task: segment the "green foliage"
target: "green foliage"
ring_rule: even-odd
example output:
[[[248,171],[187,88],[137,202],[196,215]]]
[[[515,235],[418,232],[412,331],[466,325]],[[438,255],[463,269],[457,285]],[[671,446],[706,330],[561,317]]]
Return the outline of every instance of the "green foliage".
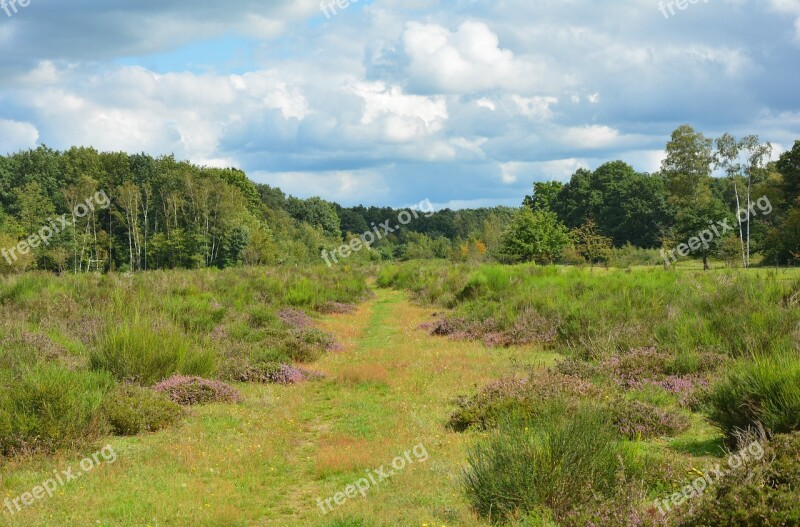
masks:
[[[722,429],[730,439],[734,439],[737,432],[753,429],[762,424],[771,433],[786,433],[800,431],[800,358],[795,354],[780,354],[772,356],[760,357],[750,360],[743,360],[728,367],[725,378],[712,388],[708,397],[711,421]]]
[[[132,436],[148,432],[155,432],[170,426],[179,420],[183,416],[183,411],[179,405],[171,401],[167,397],[152,390],[128,383],[118,384],[105,398],[100,408],[101,419],[108,425],[113,434],[121,436]]]
[[[689,514],[681,515],[677,522],[678,527],[726,527],[734,525],[745,527],[780,527],[800,525],[800,510],[797,506],[800,501],[800,433],[789,435],[780,435],[773,438],[765,447],[760,460],[754,460],[757,449],[749,453],[750,460],[745,467],[734,471],[708,491],[702,501],[693,507]]]
[[[620,445],[609,417],[603,412],[587,406],[566,417],[556,409],[547,417],[537,421],[535,426],[520,423],[508,422],[498,431],[481,440],[470,449],[464,476],[464,487],[469,501],[479,515],[494,522],[504,522],[520,515],[540,512],[545,508],[552,511],[557,520],[600,499],[610,499],[619,493],[619,477],[626,467],[628,454]]]
[[[699,192],[706,186],[711,174],[713,140],[695,131],[690,125],[682,125],[672,133],[671,138],[666,147],[666,156],[662,163],[662,173],[666,179],[668,192],[672,203],[679,207],[691,203]]]
[[[0,451],[4,454],[32,451],[52,451],[59,448],[80,446],[99,435],[101,427],[96,415],[105,394],[112,387],[112,380],[107,374],[69,371],[56,364],[40,364],[22,371],[5,382],[0,397]]]
[[[572,240],[572,245],[576,250],[592,267],[596,264],[601,263],[607,263],[611,257],[612,253],[613,241],[611,238],[604,236],[600,233],[594,220],[589,219],[584,225],[570,233]]]
[[[556,200],[559,193],[564,187],[563,183],[555,181],[549,182],[535,182],[533,186],[533,195],[525,198],[523,205],[535,211],[540,210],[546,211],[551,210],[552,203]]]
[[[710,274],[695,272],[667,273],[658,268],[633,272],[616,270],[600,273],[572,268],[520,266],[489,266],[474,270],[468,267],[413,263],[387,268],[379,273],[378,285],[408,289],[418,301],[454,309],[444,316],[445,322],[455,322],[462,334],[479,339],[499,333],[514,342],[522,335],[527,341],[531,335],[544,345],[570,350],[578,357],[597,358],[623,351],[653,347],[677,354],[686,350],[737,357],[770,354],[795,349],[795,332],[800,316],[794,301],[788,301],[787,284],[772,273],[744,274],[731,272]],[[480,285],[487,268],[497,276],[491,288]]]
[[[530,262],[535,262],[539,264],[551,264],[560,258],[569,242],[568,231],[558,220],[554,213],[547,211],[533,211],[527,208],[523,208],[517,213],[510,226],[504,234],[498,251],[501,259],[509,263]]]
[[[91,368],[109,372],[120,380],[149,386],[176,373],[199,375],[208,375],[214,372],[214,358],[212,352],[203,352],[195,350],[185,336],[169,328],[153,329],[157,327],[156,321],[134,318],[134,320],[109,329],[97,348],[93,350],[90,356]]]
[[[645,248],[659,247],[662,232],[670,225],[672,220],[666,197],[663,180],[657,177],[638,173],[631,167],[620,160],[602,165],[593,172],[585,169],[579,169],[559,193],[550,208],[557,213],[559,220],[570,228],[579,228],[591,217],[597,222],[600,233],[613,239],[617,247],[628,243]]]

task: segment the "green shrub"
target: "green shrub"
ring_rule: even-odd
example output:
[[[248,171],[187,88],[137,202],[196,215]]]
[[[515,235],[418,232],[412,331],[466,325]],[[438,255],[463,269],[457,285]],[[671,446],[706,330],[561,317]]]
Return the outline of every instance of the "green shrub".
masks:
[[[479,515],[494,522],[503,522],[522,515],[541,512],[545,508],[551,510],[557,520],[599,498],[608,499],[617,495],[619,478],[625,465],[626,452],[618,443],[619,438],[608,415],[604,411],[585,406],[576,411],[568,418],[561,416],[557,406],[547,416],[533,424],[509,422],[470,449],[464,476],[464,486],[470,503]]]
[[[105,394],[113,385],[112,377],[103,373],[69,371],[54,364],[44,363],[27,369],[9,380],[0,395],[0,451],[6,454],[22,451],[50,451],[63,447],[79,446],[98,435],[101,427],[96,415]]]
[[[214,355],[209,352],[195,352],[184,335],[167,329],[154,329],[152,324],[136,317],[131,323],[124,323],[109,330],[100,344],[90,354],[91,369],[108,371],[122,381],[136,383],[148,386],[179,372],[196,375],[208,375],[214,371]]]
[[[487,385],[477,395],[470,397],[462,397],[457,400],[457,409],[450,418],[449,427],[455,431],[462,432],[471,428],[485,430],[495,427],[501,422],[511,417],[526,420],[535,419],[548,410],[550,402],[571,401],[577,403],[581,398],[599,396],[600,390],[587,381],[553,372],[541,372],[525,377],[506,377]]]
[[[708,400],[711,421],[723,430],[729,439],[733,439],[737,431],[755,429],[760,424],[772,433],[787,433],[800,430],[800,356],[780,354],[773,356],[740,361],[730,365],[725,377],[709,391]]]
[[[783,527],[800,525],[800,433],[789,435],[777,435],[767,444],[762,459],[748,463],[746,468],[733,471],[712,488],[701,501],[692,504],[689,514],[682,515],[678,523],[679,527],[726,527],[730,526],[753,527]]]
[[[154,432],[168,427],[178,421],[183,416],[183,411],[179,405],[171,401],[167,397],[152,390],[135,385],[126,383],[117,385],[105,398],[100,408],[100,415],[113,434],[123,436],[131,436],[147,432]]]

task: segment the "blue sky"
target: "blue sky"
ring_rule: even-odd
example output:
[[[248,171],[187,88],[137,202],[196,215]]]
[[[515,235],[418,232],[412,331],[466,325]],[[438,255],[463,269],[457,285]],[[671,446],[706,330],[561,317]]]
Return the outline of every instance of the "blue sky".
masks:
[[[206,0],[31,0],[29,6],[0,12],[0,154],[45,144],[60,150],[78,144],[104,150],[169,154],[204,165],[242,167],[253,180],[272,184],[301,197],[319,196],[346,204],[406,205],[427,198],[439,205],[470,207],[499,204],[518,205],[534,180],[567,179],[579,167],[594,168],[606,160],[623,159],[643,171],[657,170],[671,130],[686,122],[709,135],[757,133],[780,153],[800,137],[800,0],[701,0],[671,9],[657,0],[362,0],[326,18],[318,0],[221,2]]]

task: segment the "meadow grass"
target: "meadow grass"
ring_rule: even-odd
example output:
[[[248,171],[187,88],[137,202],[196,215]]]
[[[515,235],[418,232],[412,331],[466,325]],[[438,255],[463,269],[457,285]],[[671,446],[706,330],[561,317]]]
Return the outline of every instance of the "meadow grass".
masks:
[[[6,454],[0,479],[0,493],[14,498],[108,442],[119,459],[6,520],[9,525],[198,526],[362,527],[437,526],[486,527],[498,519],[517,525],[583,525],[587,517],[599,518],[597,525],[621,525],[633,514],[648,515],[648,501],[675,492],[695,468],[712,465],[724,457],[725,421],[714,418],[713,407],[732,411],[758,396],[774,402],[767,415],[789,432],[796,428],[781,401],[793,401],[800,274],[770,270],[697,272],[689,270],[477,266],[416,262],[382,268],[240,269],[74,277],[33,274],[0,279],[0,433]],[[213,403],[180,410],[147,387],[179,372],[230,382],[241,395],[239,402]],[[428,450],[429,460],[411,465],[385,483],[323,515],[318,504],[420,443]],[[266,384],[263,376],[281,363],[317,370],[323,378],[291,385]],[[505,426],[505,407],[517,413],[516,425]],[[460,408],[464,426],[451,426]],[[376,292],[371,292],[369,276],[375,273]]]
[[[514,364],[553,363],[556,355],[521,348],[505,350],[487,357],[485,347],[430,338],[417,327],[431,318],[432,310],[411,306],[401,293],[383,291],[353,314],[323,316],[321,328],[334,334],[345,350],[324,356],[313,366],[327,375],[326,380],[291,386],[237,384],[245,399],[240,404],[194,407],[180,424],[154,434],[110,439],[119,460],[9,520],[11,525],[91,524],[96,525],[318,526],[345,525],[385,526],[404,525],[441,525],[486,526],[470,509],[461,489],[459,477],[470,437],[450,433],[445,426],[455,397],[517,368]],[[362,499],[353,500],[325,517],[318,508],[316,498],[327,498],[364,475],[365,470],[378,468],[419,443],[425,444],[431,459],[408,468]],[[55,467],[68,465],[81,454],[58,451],[54,455],[11,460],[3,472],[0,490],[13,497],[33,486]]]

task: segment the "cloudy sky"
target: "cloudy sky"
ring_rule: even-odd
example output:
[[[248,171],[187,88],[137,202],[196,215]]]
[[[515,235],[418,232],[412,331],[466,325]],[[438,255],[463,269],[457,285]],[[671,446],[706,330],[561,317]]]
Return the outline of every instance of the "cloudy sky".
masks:
[[[649,0],[363,0],[344,9],[326,6],[327,16],[317,0],[31,0],[27,7],[5,3],[9,14],[0,9],[0,154],[45,144],[61,150],[76,145],[157,155],[170,153],[203,165],[240,167],[255,180],[272,184],[301,197],[317,195],[346,204],[408,205],[424,199],[459,207],[501,204],[518,205],[534,180],[567,179],[580,166],[593,168],[607,160],[624,159],[643,172],[656,170],[671,130],[686,122],[710,135],[758,133],[782,151],[800,137],[800,0],[699,0],[682,10]]]

